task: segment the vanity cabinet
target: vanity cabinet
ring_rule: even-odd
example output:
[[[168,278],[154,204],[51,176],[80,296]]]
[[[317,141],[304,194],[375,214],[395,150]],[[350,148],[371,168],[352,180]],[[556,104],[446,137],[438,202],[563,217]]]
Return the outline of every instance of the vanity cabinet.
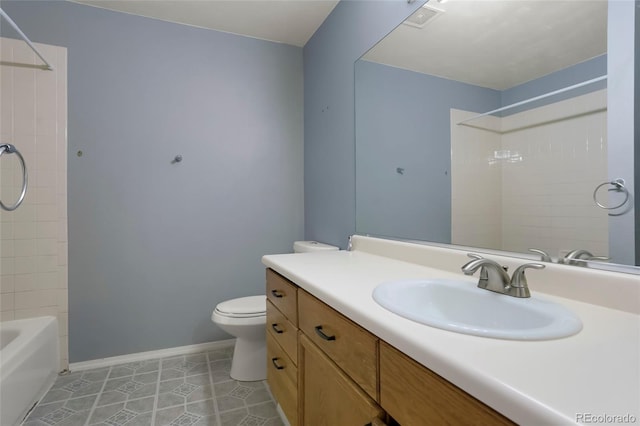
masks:
[[[298,421],[298,330],[297,326],[298,320],[297,300],[298,288],[289,281],[272,270],[267,269],[266,274],[267,299],[266,330],[267,356],[267,381],[274,397],[279,403],[291,426],[298,426]]]
[[[274,396],[282,408],[292,426],[375,426],[389,424],[407,426],[442,425],[513,425],[513,422],[399,351],[274,271],[267,269],[267,342],[268,382]]]

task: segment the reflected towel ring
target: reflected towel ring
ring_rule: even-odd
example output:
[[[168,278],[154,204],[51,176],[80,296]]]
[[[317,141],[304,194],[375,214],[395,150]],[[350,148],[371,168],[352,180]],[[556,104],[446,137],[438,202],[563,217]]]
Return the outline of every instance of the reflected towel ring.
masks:
[[[630,195],[628,190],[624,184],[624,179],[619,178],[612,181],[608,181],[601,184],[596,187],[593,194],[593,199],[597,206],[603,209],[607,210],[611,210],[619,208],[626,204],[629,199]],[[617,191],[621,191],[625,193],[625,197],[623,201],[619,204],[614,206],[608,207],[600,203],[597,199],[597,193],[599,189],[606,185],[611,185],[615,188],[609,189],[607,190],[609,191],[613,190]]]
[[[21,192],[19,197],[15,204],[11,205],[5,205],[0,199],[0,207],[7,211],[12,211],[21,205],[25,197],[27,189],[28,179],[27,170],[24,158],[18,150],[13,145],[9,144],[0,144],[0,156],[4,153],[12,154],[16,154],[20,161],[22,169],[23,179],[23,183]]]

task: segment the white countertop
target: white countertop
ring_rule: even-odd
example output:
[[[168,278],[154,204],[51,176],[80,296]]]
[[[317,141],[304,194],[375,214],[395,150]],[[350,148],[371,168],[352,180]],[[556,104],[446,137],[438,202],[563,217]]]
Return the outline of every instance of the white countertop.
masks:
[[[480,337],[445,331],[408,320],[382,308],[372,299],[372,291],[380,283],[391,280],[425,278],[453,278],[467,280],[474,286],[478,278],[355,250],[351,251],[274,255],[263,256],[263,263],[281,274],[363,327],[517,423],[526,425],[591,423],[584,416],[580,422],[580,414],[598,416],[634,416],[640,424],[640,315],[547,294],[542,295],[567,307],[581,318],[584,328],[576,335],[562,339],[546,341],[512,341]]]

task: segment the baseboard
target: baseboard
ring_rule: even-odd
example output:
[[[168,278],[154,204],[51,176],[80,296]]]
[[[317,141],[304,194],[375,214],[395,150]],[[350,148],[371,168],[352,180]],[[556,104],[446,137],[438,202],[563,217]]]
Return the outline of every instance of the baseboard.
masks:
[[[267,382],[265,382],[265,386],[272,399],[275,401],[276,405],[276,410],[280,417],[284,425],[285,426],[291,426],[287,418],[280,405],[274,397],[269,386]]]
[[[284,424],[284,426],[290,426],[290,424],[287,418],[280,405],[281,404],[277,404],[276,406],[276,410],[280,416],[281,419]]]
[[[226,348],[234,345],[236,339],[230,339],[226,340],[190,345],[137,353],[85,361],[69,364],[69,371],[81,371],[98,368],[109,367],[114,365],[152,359],[191,354],[199,353],[219,349]]]

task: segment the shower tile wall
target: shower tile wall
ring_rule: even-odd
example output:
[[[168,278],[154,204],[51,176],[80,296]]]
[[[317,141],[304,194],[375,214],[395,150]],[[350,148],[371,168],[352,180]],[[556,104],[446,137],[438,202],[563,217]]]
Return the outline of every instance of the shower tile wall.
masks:
[[[0,321],[47,315],[57,316],[59,323],[61,369],[68,365],[67,231],[67,143],[66,139],[67,119],[67,52],[65,48],[40,44],[35,44],[46,59],[53,65],[55,71],[46,71],[32,66],[42,63],[22,40],[0,38],[0,45],[0,136],[2,143],[12,143],[23,154],[28,168],[29,184],[24,203],[13,212],[0,211]],[[17,198],[22,182],[21,170],[16,156],[4,154],[0,158],[0,198],[7,205]]]
[[[593,200],[593,193],[596,186],[608,179],[606,89],[595,92],[504,118],[502,128],[512,128],[541,122],[546,124],[503,135],[501,149],[519,153],[523,157],[521,162],[503,163],[502,173],[503,215],[503,249],[524,252],[531,247],[541,248],[554,256],[560,256],[573,249],[586,249],[596,255],[609,256],[609,225],[607,211],[597,207]],[[604,188],[598,194],[601,202],[609,203],[607,192]],[[612,193],[612,202],[618,199]]]
[[[493,117],[476,121],[474,125],[504,130],[522,128],[521,130],[501,134],[454,124],[471,115],[464,111],[451,110],[452,160],[452,243],[457,244],[497,248],[510,251],[527,252],[528,248],[540,248],[557,257],[569,250],[579,248],[586,249],[597,255],[608,256],[608,212],[597,207],[592,198],[595,187],[607,179],[607,156],[606,89],[509,116],[501,119]],[[495,151],[505,156],[509,151],[513,157],[510,162],[507,158],[496,159]],[[608,202],[606,191],[599,192],[602,202]]]
[[[451,174],[452,196],[451,225],[451,243],[475,247],[487,247],[498,248],[502,247],[502,194],[500,190],[502,178],[501,167],[493,167],[487,162],[494,152],[501,149],[501,134],[455,124],[478,114],[460,110],[450,109],[451,133]],[[495,117],[485,117],[473,123],[492,129],[500,128],[500,119]],[[493,187],[496,190],[486,190]]]

